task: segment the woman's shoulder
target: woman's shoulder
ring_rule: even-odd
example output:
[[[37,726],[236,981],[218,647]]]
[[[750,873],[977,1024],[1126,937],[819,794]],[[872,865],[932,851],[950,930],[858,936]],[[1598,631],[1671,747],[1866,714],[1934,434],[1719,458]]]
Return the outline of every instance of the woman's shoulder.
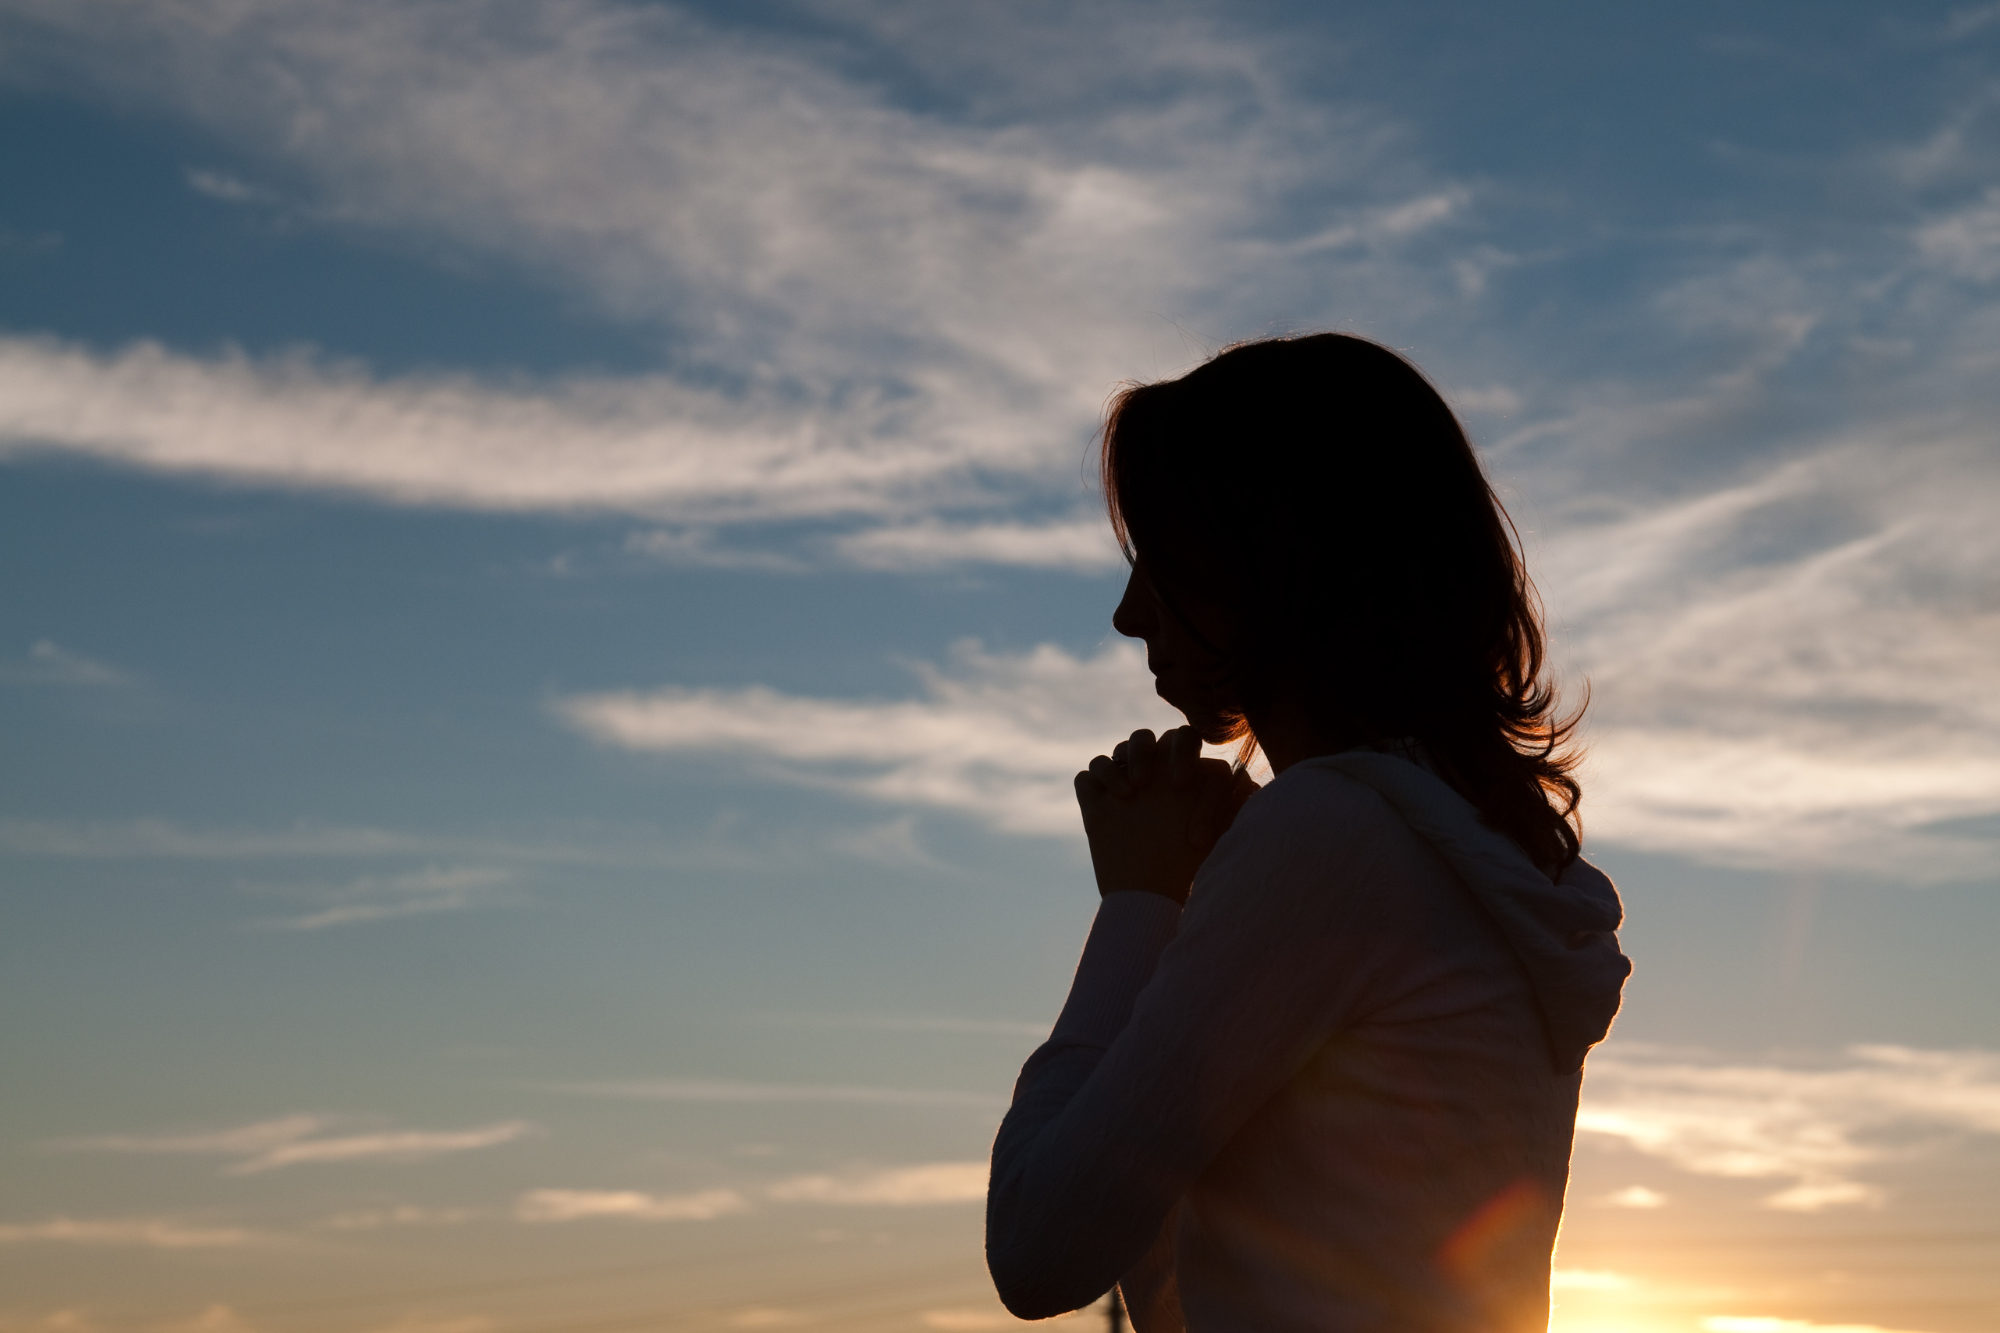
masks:
[[[1336,937],[1383,943],[1384,932],[1402,933],[1455,900],[1453,873],[1386,799],[1370,786],[1337,770],[1302,763],[1289,768],[1251,798],[1196,875],[1183,933],[1204,928],[1269,940],[1269,931],[1302,932],[1320,948]],[[1357,934],[1357,921],[1370,925]]]
[[[1306,761],[1292,765],[1251,797],[1239,816],[1236,826],[1269,833],[1295,830],[1306,833],[1353,830],[1401,822],[1392,806],[1372,787],[1338,770]]]
[[[1371,786],[1334,768],[1305,763],[1294,764],[1252,796],[1216,850],[1229,860],[1242,862],[1311,861],[1338,866],[1416,851],[1420,841],[1391,804]]]

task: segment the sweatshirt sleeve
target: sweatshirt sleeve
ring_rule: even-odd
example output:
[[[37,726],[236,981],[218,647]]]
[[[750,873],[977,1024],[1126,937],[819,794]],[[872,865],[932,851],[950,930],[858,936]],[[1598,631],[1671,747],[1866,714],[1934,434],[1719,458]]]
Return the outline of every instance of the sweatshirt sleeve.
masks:
[[[1003,1303],[1020,1318],[1043,1318],[1080,1308],[1102,1295],[1148,1250],[1168,1212],[1239,1127],[1301,1068],[1320,1043],[1358,1011],[1379,961],[1361,942],[1375,934],[1365,918],[1382,895],[1357,891],[1388,873],[1380,829],[1393,816],[1378,796],[1346,778],[1322,776],[1271,788],[1255,797],[1199,872],[1187,911],[1150,894],[1114,893],[1102,903],[1067,1003],[1050,1039],[1027,1060],[995,1143],[987,1213],[987,1260]]]

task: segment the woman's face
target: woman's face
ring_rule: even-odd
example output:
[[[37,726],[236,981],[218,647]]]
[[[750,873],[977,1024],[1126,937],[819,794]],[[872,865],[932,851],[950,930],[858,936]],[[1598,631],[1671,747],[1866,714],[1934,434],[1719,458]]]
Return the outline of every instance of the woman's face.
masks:
[[[1159,696],[1178,710],[1203,739],[1217,743],[1229,739],[1242,710],[1232,680],[1234,664],[1230,650],[1238,635],[1236,619],[1227,606],[1212,596],[1176,588],[1163,596],[1142,559],[1135,562],[1125,593],[1111,619],[1118,633],[1145,641],[1148,661]]]

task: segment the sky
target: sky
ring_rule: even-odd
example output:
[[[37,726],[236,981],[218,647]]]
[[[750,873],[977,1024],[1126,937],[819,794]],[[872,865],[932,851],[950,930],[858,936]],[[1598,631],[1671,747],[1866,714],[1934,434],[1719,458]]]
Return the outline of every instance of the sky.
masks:
[[[622,3],[617,0],[0,0],[0,1062],[0,1333],[578,1333],[647,1328],[1004,1329],[978,1255],[985,1156],[1016,1070],[1057,1012],[1095,900],[1068,777],[1135,726],[1171,724],[1133,647],[1108,629],[1124,570],[1087,475],[1093,429],[1117,385],[1178,375],[1237,339],[1329,328],[1371,335],[1413,356],[1461,413],[1523,535],[1568,698],[1588,698],[1585,849],[1622,887],[1636,972],[1612,1039],[1591,1058],[1554,1292],[1557,1333],[1974,1333],[2000,1315],[2000,207],[2000,4],[1446,3]]]

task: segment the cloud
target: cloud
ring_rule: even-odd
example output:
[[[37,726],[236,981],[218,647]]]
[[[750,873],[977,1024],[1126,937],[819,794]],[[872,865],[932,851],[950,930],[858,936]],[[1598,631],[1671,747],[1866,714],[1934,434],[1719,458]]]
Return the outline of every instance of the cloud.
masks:
[[[1038,461],[997,440],[991,450],[927,438],[900,443],[884,439],[893,409],[880,403],[782,402],[777,394],[730,397],[656,376],[622,381],[569,379],[534,389],[442,376],[378,380],[360,369],[295,354],[256,361],[237,352],[203,360],[144,342],[107,356],[45,340],[0,338],[0,459],[52,452],[79,454],[151,470],[287,488],[328,490],[390,502],[504,511],[611,512],[661,518],[764,520],[876,513],[968,493],[961,474],[974,466],[1004,475],[1036,470]]]
[[[1942,35],[1948,40],[1956,41],[1972,35],[1993,23],[2000,22],[2000,4],[1986,4],[1953,9],[1946,19]]]
[[[1094,573],[1123,567],[1124,561],[1102,513],[1095,513],[1079,518],[1044,524],[1002,522],[949,524],[936,520],[901,526],[870,528],[835,540],[832,549],[851,563],[865,567],[887,569],[932,569],[961,563],[982,563]]]
[[[919,1320],[925,1327],[951,1333],[977,1333],[981,1330],[1015,1327],[1021,1322],[1003,1311],[993,1310],[953,1308],[923,1311],[919,1315]]]
[[[892,703],[798,698],[764,688],[635,691],[575,696],[557,702],[558,716],[599,742],[646,752],[737,755],[765,761],[771,773],[787,780],[832,787],[879,800],[959,811],[1010,832],[1072,836],[1077,828],[1071,780],[1094,751],[1103,751],[1141,725],[1162,728],[1180,721],[1153,693],[1140,650],[1124,644],[1111,644],[1091,659],[1078,659],[1049,644],[1016,656],[987,653],[974,642],[958,644],[947,667],[914,666],[926,698]]]
[[[823,1104],[926,1107],[988,1107],[1003,1104],[1005,1099],[990,1093],[949,1090],[891,1088],[849,1085],[775,1084],[727,1080],[659,1079],[580,1082],[546,1085],[548,1090],[582,1096],[652,1101],[735,1104]]]
[[[267,1243],[263,1237],[243,1229],[200,1225],[164,1218],[75,1219],[60,1217],[36,1223],[0,1224],[0,1245],[42,1242],[91,1246],[118,1246],[169,1250],[235,1248]]]
[[[727,1321],[731,1327],[751,1328],[784,1327],[816,1322],[813,1316],[802,1311],[790,1310],[779,1307],[756,1306],[747,1308],[730,1315]]]
[[[492,901],[490,890],[514,880],[514,872],[499,868],[473,866],[433,868],[401,874],[359,877],[331,892],[319,891],[315,896],[335,898],[332,904],[299,916],[260,922],[268,930],[306,931],[469,909]],[[311,892],[294,888],[289,893]]]
[[[1945,835],[1926,826],[2000,811],[2000,707],[1987,683],[2000,651],[2000,607],[1991,600],[1991,570],[2000,566],[2000,538],[1987,517],[2000,502],[2000,473],[1989,432],[1949,420],[1907,424],[1902,438],[1844,440],[1721,488],[1592,524],[1577,524],[1548,538],[1539,562],[1552,609],[1567,629],[1563,660],[1594,687],[1585,816],[1591,835],[1645,848],[1758,867],[1853,869],[1916,880],[1991,873],[1993,842]]]
[[[1329,319],[1437,348],[1466,408],[1518,418],[1492,451],[1503,481],[1546,508],[1543,583],[1572,633],[1565,664],[1596,683],[1595,763],[1584,812],[1596,837],[1735,865],[1848,868],[1919,881],[1984,873],[1993,843],[1936,827],[2000,811],[1994,723],[1978,673],[2000,634],[1979,571],[1992,568],[1994,330],[1997,197],[1980,171],[1991,98],[1972,95],[1919,144],[1860,147],[1813,179],[1864,177],[1886,201],[1884,226],[1801,248],[1785,216],[1672,243],[1674,280],[1618,304],[1635,343],[1607,370],[1596,347],[1539,343],[1515,359],[1482,345],[1484,284],[1534,247],[1502,245],[1500,196],[1427,167],[1412,133],[1384,111],[1328,101],[1291,76],[1308,31],[1254,37],[1199,9],[1097,8],[997,35],[985,20],[845,6],[812,35],[705,19],[680,8],[568,0],[527,13],[495,0],[325,6],[209,0],[121,6],[14,0],[5,11],[44,74],[204,124],[295,180],[300,220],[502,258],[660,336],[662,371],[623,379],[383,375],[314,357],[191,356],[146,343],[108,354],[45,340],[0,340],[0,450],[49,450],[246,484],[324,489],[398,503],[644,516],[630,553],[686,563],[788,571],[829,560],[892,570],[980,562],[1089,572],[1117,567],[1096,515],[1073,515],[1081,451],[1107,391],[1126,376],[1174,373],[1224,336]],[[783,736],[742,740],[777,773],[905,804],[964,810],[1014,832],[1061,833],[1070,823],[1063,781],[1081,757],[952,759],[960,740],[801,758]],[[738,729],[717,715],[767,705],[828,725],[942,716],[935,695],[907,706],[669,690],[580,701],[570,717],[610,743],[699,753]],[[827,57],[826,32],[903,70],[916,94],[901,102]],[[790,546],[735,524],[817,523]],[[1967,33],[1989,20],[1968,8],[1945,25]],[[1222,332],[1183,341],[1173,322]],[[1675,370],[1618,379],[1635,362]]]
[[[374,860],[397,858],[498,859],[529,865],[593,865],[652,866],[682,864],[719,851],[696,844],[662,842],[652,830],[615,831],[596,829],[570,840],[519,842],[491,836],[420,833],[371,827],[302,823],[282,828],[200,828],[155,818],[116,821],[0,819],[0,851],[29,856],[86,859],[153,859],[201,861]],[[339,886],[309,888],[309,892],[342,894],[452,892],[500,882],[512,870],[461,865],[358,878]]]
[[[1706,1064],[1613,1051],[1591,1058],[1578,1132],[1609,1138],[1699,1175],[1792,1182],[1763,1200],[1769,1208],[1803,1212],[1882,1201],[1883,1190],[1856,1177],[1860,1168],[1898,1156],[1925,1151],[1967,1134],[2000,1135],[2000,1055],[1980,1051],[1946,1052],[1877,1045],[1850,1048],[1850,1065],[1827,1068]]]
[[[0,684],[32,684],[78,686],[117,686],[129,683],[129,677],[120,671],[43,639],[33,642],[24,660],[0,661]]]
[[[510,1121],[459,1131],[401,1131],[307,1139],[275,1146],[266,1152],[229,1168],[230,1174],[248,1174],[300,1164],[367,1161],[416,1162],[447,1154],[482,1149],[516,1141],[533,1130],[527,1122]]]
[[[223,202],[241,204],[246,203],[269,202],[274,198],[270,192],[251,185],[226,172],[211,170],[194,170],[187,173],[187,184],[198,193]]]
[[[515,1141],[533,1132],[533,1126],[524,1121],[507,1121],[455,1131],[387,1131],[340,1135],[324,1134],[335,1123],[327,1117],[299,1114],[205,1134],[96,1136],[58,1141],[48,1146],[59,1151],[227,1156],[240,1159],[225,1169],[228,1175],[247,1175],[301,1164],[351,1162],[418,1162],[442,1155],[491,1147]]]
[[[844,1175],[808,1174],[777,1182],[768,1187],[765,1194],[776,1201],[875,1206],[908,1206],[980,1202],[985,1199],[989,1165],[983,1161],[936,1163]]]
[[[303,825],[281,830],[191,829],[171,821],[148,818],[128,821],[56,821],[0,818],[0,848],[22,855],[93,859],[158,858],[200,860],[245,860],[275,858],[340,858],[416,854],[440,851],[440,840],[406,833],[363,827]],[[453,842],[443,845],[455,850],[466,845]]]
[[[421,1227],[454,1226],[481,1219],[487,1215],[478,1210],[458,1208],[432,1208],[410,1205],[399,1205],[391,1208],[347,1211],[330,1217],[323,1224],[333,1230],[362,1231],[396,1227]]]
[[[1051,41],[1034,59],[1004,63],[1019,41],[967,43],[964,21],[855,11],[819,16],[928,85],[923,110],[889,101],[877,79],[845,75],[819,39],[707,20],[679,7],[569,1],[528,11],[494,0],[341,6],[208,0],[121,7],[12,0],[9,26],[33,36],[33,79],[58,68],[73,85],[191,118],[300,181],[299,219],[496,256],[589,298],[610,315],[664,328],[670,370],[651,377],[514,387],[443,378],[389,380],[303,359],[190,358],[143,344],[112,357],[17,339],[0,350],[0,437],[138,466],[414,503],[498,509],[608,510],[702,523],[839,514],[931,517],[939,505],[1076,492],[1076,462],[1107,391],[1139,367],[1176,368],[1191,355],[1170,321],[1197,313],[1205,327],[1267,329],[1273,309],[1410,313],[1464,304],[1457,280],[1429,253],[1472,216],[1474,193],[1423,168],[1407,133],[1378,114],[1290,89],[1268,43],[1194,10],[1119,9],[1043,19]],[[1067,530],[1027,539],[1010,516],[932,529],[921,520],[850,544],[868,562],[1023,558],[1038,566],[1108,568],[1105,552]],[[250,187],[210,171],[196,185],[235,198]],[[1125,75],[1116,92],[1099,76],[1113,58]]]
[[[771,1021],[788,1026],[894,1032],[923,1032],[1041,1039],[1048,1035],[1049,1023],[924,1015],[873,1014],[797,1014],[774,1017]]]
[[[486,1316],[476,1315],[453,1316],[406,1313],[385,1324],[368,1329],[366,1333],[483,1333],[494,1326],[494,1320]]]
[[[1619,1273],[1600,1270],[1558,1269],[1551,1272],[1551,1288],[1558,1290],[1605,1291],[1627,1290],[1634,1285],[1633,1280]]]
[[[216,1303],[205,1308],[192,1318],[158,1326],[159,1333],[254,1333],[255,1326],[226,1304]]]
[[[1633,1185],[1604,1196],[1599,1201],[1609,1206],[1632,1209],[1653,1209],[1665,1206],[1668,1198],[1664,1194],[1641,1185]]]
[[[1792,503],[1829,473],[1855,495],[1866,471],[1854,454],[1789,466],[1773,476],[1549,542],[1550,599],[1567,626],[1566,659],[1594,685],[1584,816],[1592,838],[1730,864],[1790,868],[1818,866],[1920,881],[1990,873],[1994,843],[1931,826],[2000,810],[2000,710],[1982,682],[2000,651],[2000,613],[1983,607],[1979,567],[1993,536],[1980,521],[1985,493],[1972,487],[1926,508],[1911,502],[1878,519],[1854,515],[1789,552],[1746,567],[1723,548],[1756,543],[1785,523],[1828,524],[1825,506]],[[1137,726],[1173,726],[1179,719],[1155,698],[1138,649],[1116,643],[1083,660],[1046,645],[1023,655],[996,655],[967,642],[943,666],[917,665],[921,697],[889,702],[803,698],[759,687],[606,692],[558,700],[558,716],[597,741],[639,751],[720,757],[782,780],[840,790],[882,802],[957,811],[1009,832],[1065,837],[1076,831],[1070,782],[1076,769]]]
[[[705,568],[761,571],[769,573],[800,573],[813,567],[807,561],[776,551],[722,543],[714,529],[699,527],[649,529],[629,534],[621,545],[626,552],[670,564]]]
[[[604,1219],[636,1221],[704,1221],[749,1210],[749,1202],[733,1189],[713,1189],[691,1194],[662,1196],[632,1191],[541,1189],[524,1193],[516,1203],[515,1219],[532,1223],[552,1223]]]
[[[1922,225],[1916,233],[1917,248],[1923,257],[1951,274],[1978,282],[1986,282],[2000,276],[2000,187],[1989,189],[1981,199],[1971,205]]]

